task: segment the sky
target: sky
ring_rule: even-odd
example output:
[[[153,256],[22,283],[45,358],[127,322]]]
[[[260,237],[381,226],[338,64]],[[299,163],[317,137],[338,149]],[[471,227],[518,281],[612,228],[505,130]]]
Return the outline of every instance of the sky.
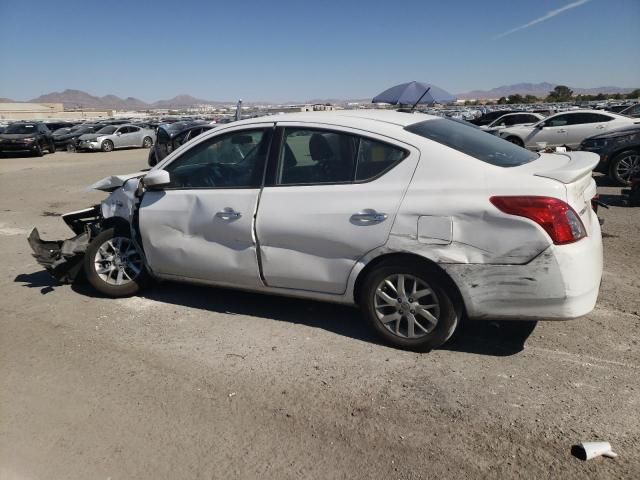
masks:
[[[47,93],[71,88],[97,95],[132,96],[150,102],[184,93],[210,100],[287,101],[335,98],[369,98],[395,84],[415,80],[432,83],[454,93],[524,82],[548,82],[587,88],[601,86],[640,87],[640,0],[350,0],[313,2],[302,0],[150,1],[0,0],[0,96],[22,101]]]

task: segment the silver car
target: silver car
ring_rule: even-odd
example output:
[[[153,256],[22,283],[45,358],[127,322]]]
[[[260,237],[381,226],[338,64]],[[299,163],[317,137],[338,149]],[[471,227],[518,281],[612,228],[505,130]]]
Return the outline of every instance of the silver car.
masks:
[[[154,144],[156,137],[155,131],[130,124],[123,125],[112,125],[106,126],[95,133],[87,134],[80,136],[77,148],[80,150],[101,150],[105,152],[109,152],[117,148],[140,147],[145,148],[149,148]]]

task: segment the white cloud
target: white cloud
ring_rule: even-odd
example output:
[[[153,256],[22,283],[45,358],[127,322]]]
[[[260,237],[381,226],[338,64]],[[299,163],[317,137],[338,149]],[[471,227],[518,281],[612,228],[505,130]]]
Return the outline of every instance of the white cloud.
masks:
[[[511,34],[518,31],[523,30],[537,24],[547,20],[556,16],[568,10],[575,8],[584,4],[591,0],[577,0],[562,7],[548,12],[541,17],[531,21],[525,24],[512,29],[498,35],[494,39],[498,39]]]

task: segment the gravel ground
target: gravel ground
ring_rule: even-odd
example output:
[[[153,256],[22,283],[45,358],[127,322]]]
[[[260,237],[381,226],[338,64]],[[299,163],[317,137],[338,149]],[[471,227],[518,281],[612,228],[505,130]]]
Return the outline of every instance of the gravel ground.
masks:
[[[605,218],[605,270],[599,304],[588,317],[568,322],[510,323],[474,322],[461,331],[453,342],[429,354],[409,353],[379,345],[353,308],[218,289],[162,283],[139,297],[117,300],[97,297],[86,285],[57,285],[35,264],[25,238],[35,224],[46,239],[72,236],[57,215],[101,201],[103,192],[86,192],[86,186],[107,174],[132,172],[145,166],[146,149],[80,154],[57,153],[40,158],[0,158],[0,479],[175,478],[350,478],[412,479],[429,478],[640,478],[640,352],[640,267],[636,259],[640,248],[640,208],[613,207],[600,215]],[[570,455],[571,445],[584,440],[609,440],[620,457],[583,462]],[[615,203],[621,189],[601,186],[605,199]]]

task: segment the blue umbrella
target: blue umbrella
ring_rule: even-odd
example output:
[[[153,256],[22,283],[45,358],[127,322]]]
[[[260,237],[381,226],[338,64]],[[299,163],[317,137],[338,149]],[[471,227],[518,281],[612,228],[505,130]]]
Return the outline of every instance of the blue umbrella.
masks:
[[[452,103],[456,101],[455,97],[440,87],[422,82],[413,81],[405,83],[389,88],[373,98],[372,103],[387,103],[395,105],[412,105],[412,109],[419,104],[425,104],[432,105],[436,103],[444,104],[448,103]]]

